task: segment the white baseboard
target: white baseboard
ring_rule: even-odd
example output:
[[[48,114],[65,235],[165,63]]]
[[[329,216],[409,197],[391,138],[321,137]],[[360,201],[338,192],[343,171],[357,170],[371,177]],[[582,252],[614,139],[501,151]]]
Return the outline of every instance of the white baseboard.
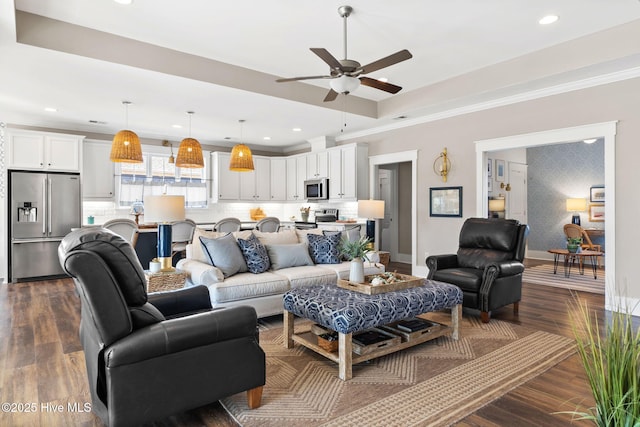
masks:
[[[554,255],[546,251],[528,250],[527,251],[525,257],[526,258],[531,259],[542,260],[553,261]]]

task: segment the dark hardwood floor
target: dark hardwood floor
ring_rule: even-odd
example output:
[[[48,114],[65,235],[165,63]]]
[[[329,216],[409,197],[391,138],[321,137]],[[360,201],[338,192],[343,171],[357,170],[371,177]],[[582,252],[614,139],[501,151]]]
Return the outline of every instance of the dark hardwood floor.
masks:
[[[98,426],[103,424],[92,413],[69,410],[90,403],[82,349],[78,340],[79,303],[71,279],[0,285],[0,401],[14,404],[15,412],[0,412],[0,426]],[[457,426],[552,426],[571,425],[570,415],[554,414],[559,411],[572,411],[578,405],[593,406],[593,401],[578,356],[574,355],[544,373],[515,389],[460,421]],[[494,312],[492,318],[514,323],[572,338],[567,303],[574,296],[567,290],[524,283],[519,315],[515,315],[510,306]],[[154,424],[160,426],[235,426],[236,424],[217,402],[202,408],[172,417]],[[604,296],[586,293],[577,293],[585,300],[604,317]],[[388,269],[410,274],[410,268],[405,264],[392,263]],[[464,315],[477,315],[466,311]]]

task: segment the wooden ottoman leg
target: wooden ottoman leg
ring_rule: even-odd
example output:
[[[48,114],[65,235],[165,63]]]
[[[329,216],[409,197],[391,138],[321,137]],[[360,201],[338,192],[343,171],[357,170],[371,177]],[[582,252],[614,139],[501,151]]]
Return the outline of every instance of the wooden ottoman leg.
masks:
[[[452,335],[451,335],[454,340],[458,340],[460,337],[460,322],[462,318],[462,305],[460,304],[452,307],[451,312],[451,325],[453,329]]]
[[[347,334],[339,333],[339,346],[338,350],[339,360],[339,378],[346,381],[352,379],[352,333]]]
[[[284,344],[285,348],[293,348],[293,344],[294,322],[294,314],[284,309],[283,317],[284,323]]]

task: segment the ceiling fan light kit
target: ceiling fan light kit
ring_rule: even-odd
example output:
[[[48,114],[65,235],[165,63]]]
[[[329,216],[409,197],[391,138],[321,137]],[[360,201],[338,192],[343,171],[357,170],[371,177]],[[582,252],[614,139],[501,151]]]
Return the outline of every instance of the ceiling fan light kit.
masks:
[[[343,19],[344,59],[337,60],[330,52],[323,48],[310,48],[310,50],[326,63],[330,67],[328,75],[309,76],[277,79],[276,82],[286,82],[315,79],[331,79],[330,84],[331,89],[323,101],[328,102],[336,99],[338,94],[349,94],[358,88],[360,84],[394,94],[400,91],[402,87],[383,81],[363,76],[364,75],[412,58],[412,54],[405,49],[363,66],[357,61],[348,59],[347,52],[347,19],[353,11],[352,6],[342,6],[337,9],[339,14]]]

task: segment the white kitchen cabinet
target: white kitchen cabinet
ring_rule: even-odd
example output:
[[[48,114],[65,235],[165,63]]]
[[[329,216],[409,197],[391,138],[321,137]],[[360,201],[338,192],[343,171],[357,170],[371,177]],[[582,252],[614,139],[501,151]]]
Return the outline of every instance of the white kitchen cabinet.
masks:
[[[213,201],[236,201],[240,199],[240,172],[229,171],[230,153],[214,152],[211,154],[212,158],[212,182],[211,197]]]
[[[270,161],[268,157],[253,156],[254,170],[255,171],[235,173],[239,174],[240,182],[240,200],[260,202],[265,201],[269,201],[271,198],[270,185],[271,181],[270,172]]]
[[[329,181],[329,200],[336,201],[340,200],[347,201],[354,201],[360,199],[368,199],[369,195],[368,176],[369,172],[368,163],[368,147],[363,144],[351,144],[333,148],[328,150],[328,159],[329,169],[328,173]]]
[[[80,161],[83,136],[50,133],[35,131],[9,129],[7,133],[8,139],[7,166],[14,169],[31,169],[36,170],[80,172]]]
[[[322,152],[311,153],[306,155],[306,175],[308,179],[326,178],[328,175],[328,151],[320,151]]]
[[[270,190],[271,194],[270,201],[283,201],[287,200],[287,172],[287,162],[285,157],[275,157],[270,159]]]
[[[102,142],[85,141],[83,145],[83,162],[82,185],[82,193],[84,199],[89,199],[112,200],[115,194],[114,163],[110,161],[111,144]]]
[[[305,155],[294,156],[288,157],[286,162],[287,200],[290,201],[305,201],[304,190],[304,182],[307,178],[306,157]]]

